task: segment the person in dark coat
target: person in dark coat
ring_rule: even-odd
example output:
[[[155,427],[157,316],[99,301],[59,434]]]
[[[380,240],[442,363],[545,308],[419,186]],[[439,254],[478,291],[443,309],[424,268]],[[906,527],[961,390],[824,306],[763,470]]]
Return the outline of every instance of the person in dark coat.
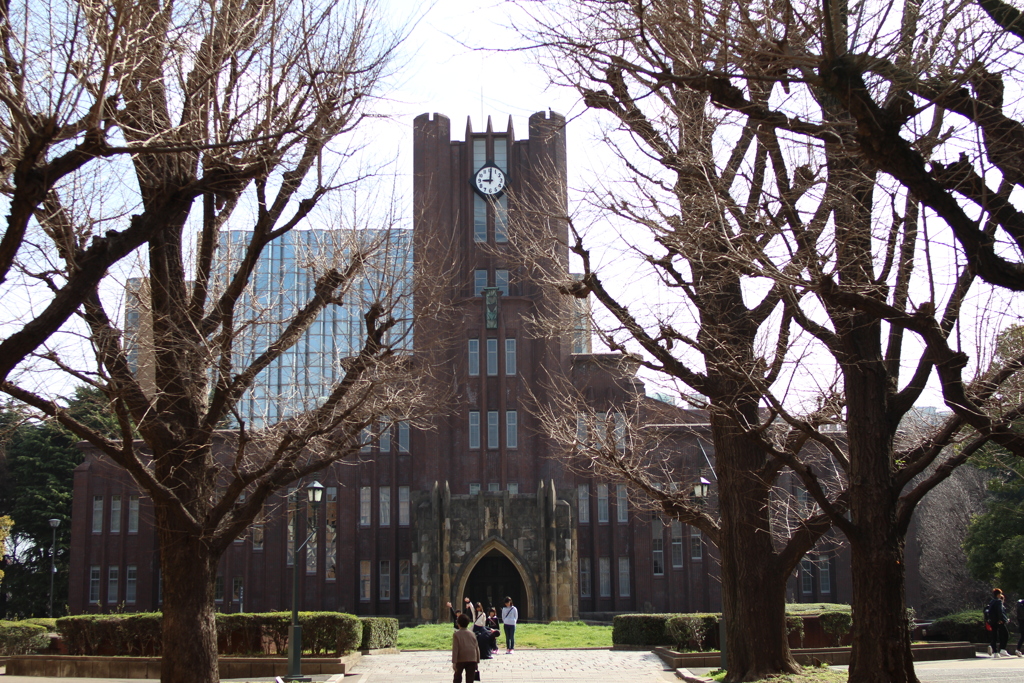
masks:
[[[986,607],[987,619],[988,623],[991,627],[992,640],[989,649],[993,658],[1005,657],[1010,656],[1006,649],[1009,636],[1007,626],[1009,620],[1005,608],[1004,601],[1005,597],[1001,589],[995,587],[992,591],[992,598]]]

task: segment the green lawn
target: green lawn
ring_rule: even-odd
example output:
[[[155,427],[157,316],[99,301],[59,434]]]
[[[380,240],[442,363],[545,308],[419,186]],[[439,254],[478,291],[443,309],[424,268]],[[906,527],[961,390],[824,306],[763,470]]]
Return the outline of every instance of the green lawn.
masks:
[[[589,626],[581,622],[554,622],[547,624],[521,623],[516,628],[516,649],[554,649],[588,647],[612,647],[612,626]],[[398,649],[403,650],[446,650],[451,648],[453,630],[449,624],[439,624],[400,628],[398,635]],[[499,648],[504,646],[503,632],[498,640]]]

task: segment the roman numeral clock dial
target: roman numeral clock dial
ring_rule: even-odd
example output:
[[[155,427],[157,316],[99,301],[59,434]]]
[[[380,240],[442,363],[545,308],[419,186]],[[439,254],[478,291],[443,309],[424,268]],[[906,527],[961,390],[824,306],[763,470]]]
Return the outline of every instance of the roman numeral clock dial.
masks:
[[[507,183],[507,179],[505,173],[492,162],[488,162],[477,171],[473,176],[471,180],[471,184],[476,191],[485,197],[498,197],[504,190]]]

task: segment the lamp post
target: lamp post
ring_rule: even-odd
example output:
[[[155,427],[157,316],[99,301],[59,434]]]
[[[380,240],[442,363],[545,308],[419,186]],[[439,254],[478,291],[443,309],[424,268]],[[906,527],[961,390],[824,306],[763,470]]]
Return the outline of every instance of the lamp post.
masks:
[[[302,543],[295,549],[293,557],[292,614],[291,628],[288,644],[288,673],[282,680],[289,681],[312,681],[307,677],[303,677],[301,673],[301,654],[302,650],[301,637],[301,627],[298,622],[299,564],[299,553],[316,532],[315,523],[313,529]],[[317,508],[323,497],[324,487],[317,480],[305,487],[308,503],[312,506],[314,513],[314,520]],[[296,499],[296,509],[295,524],[298,528],[298,499]]]
[[[723,603],[722,615],[719,624],[720,656],[720,668],[727,670],[726,618]],[[694,496],[698,501],[702,505],[706,504],[710,491],[711,482],[704,477],[700,477],[698,481],[694,486],[693,491]]]
[[[56,543],[56,531],[60,524],[60,519],[49,519],[49,524],[52,530],[51,561],[51,576],[49,598],[49,606],[48,615],[51,619],[53,615],[54,583],[54,579],[56,571],[55,563]]]

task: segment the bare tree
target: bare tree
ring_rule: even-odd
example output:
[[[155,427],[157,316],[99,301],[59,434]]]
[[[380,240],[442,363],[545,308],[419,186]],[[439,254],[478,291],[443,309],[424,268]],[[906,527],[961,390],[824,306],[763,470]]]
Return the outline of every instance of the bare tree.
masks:
[[[0,16],[3,189],[11,204],[0,252],[0,276],[9,302],[27,285],[32,295],[23,315],[6,320],[8,333],[0,349],[0,390],[50,416],[129,472],[153,504],[159,540],[164,609],[162,681],[218,681],[213,604],[214,576],[220,554],[253,520],[269,494],[348,455],[359,447],[359,435],[382,419],[413,419],[426,398],[410,362],[412,276],[388,260],[398,256],[395,237],[358,231],[369,219],[324,214],[321,204],[360,176],[343,166],[345,137],[365,120],[401,36],[377,23],[379,11],[371,2],[325,0],[321,2],[134,2],[4,3]],[[326,310],[358,304],[362,314],[333,382],[284,420],[251,424],[238,405],[268,369],[305,335]],[[270,244],[320,219],[353,235],[350,241],[306,265],[308,297],[277,308],[264,307],[251,279]],[[103,390],[122,428],[113,440],[75,420],[32,381],[34,372],[49,367]],[[135,295],[147,319],[145,333],[127,340],[108,294],[119,285],[106,277],[111,264],[141,246],[145,276]],[[59,352],[56,330],[84,335],[96,355],[91,366]],[[232,258],[225,253],[228,232],[236,238]],[[259,328],[255,343],[244,343],[245,334]]]

